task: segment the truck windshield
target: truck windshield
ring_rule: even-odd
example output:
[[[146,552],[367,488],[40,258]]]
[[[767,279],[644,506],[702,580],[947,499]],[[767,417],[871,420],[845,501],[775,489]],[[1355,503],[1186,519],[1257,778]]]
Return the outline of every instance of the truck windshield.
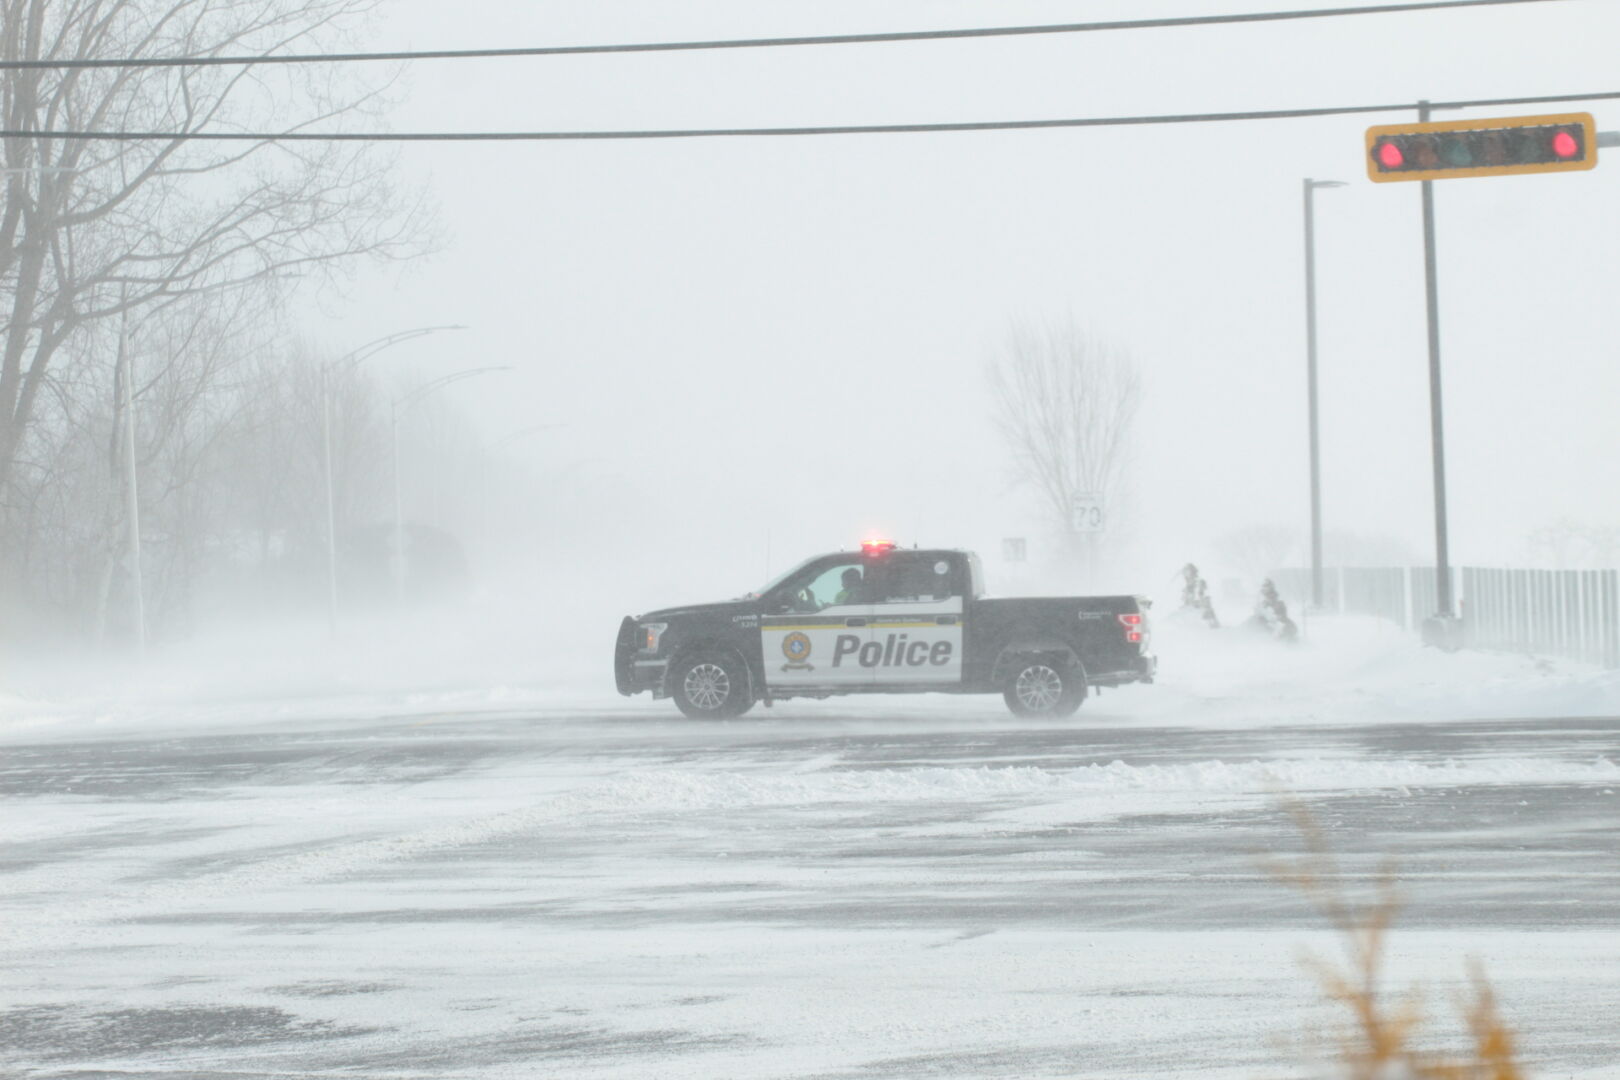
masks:
[[[757,591],[748,595],[755,596],[763,596],[809,565],[815,558],[803,561],[790,567],[790,568],[771,580]]]

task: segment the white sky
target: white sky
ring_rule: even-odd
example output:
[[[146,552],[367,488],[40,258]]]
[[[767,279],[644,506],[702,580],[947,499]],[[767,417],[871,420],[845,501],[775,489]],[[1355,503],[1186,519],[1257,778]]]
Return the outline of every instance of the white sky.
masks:
[[[1325,508],[1328,528],[1397,535],[1428,559],[1433,533],[1418,184],[1371,184],[1362,165],[1362,129],[1412,114],[1098,130],[623,143],[419,146],[402,151],[404,174],[430,185],[449,239],[443,253],[406,271],[367,272],[316,330],[335,349],[421,323],[464,322],[474,329],[406,347],[429,370],[505,362],[517,370],[462,389],[492,437],[546,420],[571,426],[521,443],[538,460],[569,464],[655,523],[659,543],[681,551],[725,541],[756,579],[768,530],[779,563],[884,530],[909,543],[980,545],[1031,531],[1007,485],[980,372],[1012,318],[1068,319],[1134,352],[1147,376],[1133,536],[1141,567],[1169,573],[1225,531],[1256,521],[1307,527],[1301,178],[1350,181],[1316,198]],[[1323,106],[1620,90],[1614,67],[1620,3],[1569,0],[1502,8],[1239,26],[916,44],[419,64],[407,72],[395,130],[644,128],[1045,118]],[[1578,174],[1450,181],[1436,184],[1454,561],[1514,561],[1531,529],[1560,518],[1620,524],[1612,490],[1620,392],[1607,302],[1620,285],[1616,163]],[[372,47],[480,47],[959,27],[1329,6],[1307,0],[1204,1],[699,3],[388,0]],[[626,512],[563,527],[616,529],[638,519]],[[1599,129],[1620,129],[1620,103],[1597,103]]]

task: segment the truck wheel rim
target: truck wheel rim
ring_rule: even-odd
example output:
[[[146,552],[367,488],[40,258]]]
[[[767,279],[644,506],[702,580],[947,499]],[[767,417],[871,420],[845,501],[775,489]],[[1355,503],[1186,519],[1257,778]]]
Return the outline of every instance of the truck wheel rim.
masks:
[[[705,663],[693,666],[686,674],[683,686],[687,700],[695,707],[705,710],[719,709],[729,696],[729,678],[724,669],[716,664]]]
[[[1026,668],[1020,672],[1015,685],[1015,692],[1021,704],[1031,711],[1047,711],[1058,703],[1062,693],[1062,678],[1054,669],[1044,665],[1037,665]]]

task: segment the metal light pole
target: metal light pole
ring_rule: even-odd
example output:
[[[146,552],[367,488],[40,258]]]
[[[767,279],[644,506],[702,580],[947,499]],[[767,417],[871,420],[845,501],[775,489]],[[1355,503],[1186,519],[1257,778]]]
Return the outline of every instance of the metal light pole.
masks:
[[[510,366],[488,366],[459,371],[437,378],[392,401],[391,413],[394,502],[394,538],[392,563],[397,605],[403,609],[405,594],[406,551],[402,501],[402,488],[399,445],[399,426],[401,415],[429,395],[457,382],[491,372],[510,370]]]
[[[124,447],[126,512],[128,527],[127,553],[132,597],[132,611],[137,655],[144,657],[146,641],[144,610],[144,592],[140,537],[136,429],[134,409],[134,367],[133,356],[128,346],[128,320],[126,311],[120,314],[117,363],[122,377],[122,400],[125,429]]]
[[[328,603],[329,630],[336,631],[338,603],[338,575],[336,545],[336,524],[332,424],[332,375],[339,370],[348,370],[374,355],[394,345],[439,331],[467,329],[458,324],[415,328],[387,335],[365,344],[335,360],[322,363],[320,370],[320,390],[322,402],[322,447],[327,535]]]
[[[1304,205],[1305,268],[1310,481],[1312,610],[1320,610],[1323,605],[1323,552],[1320,481],[1320,456],[1315,291],[1314,222],[1314,191],[1319,188],[1332,188],[1345,186],[1344,182],[1306,178],[1303,182]]]
[[[322,447],[327,535],[328,593],[328,620],[329,632],[336,633],[338,598],[335,511],[331,422],[330,378],[331,366],[323,363],[320,372],[320,388],[322,408]]]

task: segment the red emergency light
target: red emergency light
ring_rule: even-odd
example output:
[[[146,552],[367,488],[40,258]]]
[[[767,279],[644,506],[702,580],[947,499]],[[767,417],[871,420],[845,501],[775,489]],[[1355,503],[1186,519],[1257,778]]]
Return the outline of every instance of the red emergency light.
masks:
[[[896,548],[897,544],[891,540],[866,540],[861,543],[862,554],[871,557],[880,556]]]

